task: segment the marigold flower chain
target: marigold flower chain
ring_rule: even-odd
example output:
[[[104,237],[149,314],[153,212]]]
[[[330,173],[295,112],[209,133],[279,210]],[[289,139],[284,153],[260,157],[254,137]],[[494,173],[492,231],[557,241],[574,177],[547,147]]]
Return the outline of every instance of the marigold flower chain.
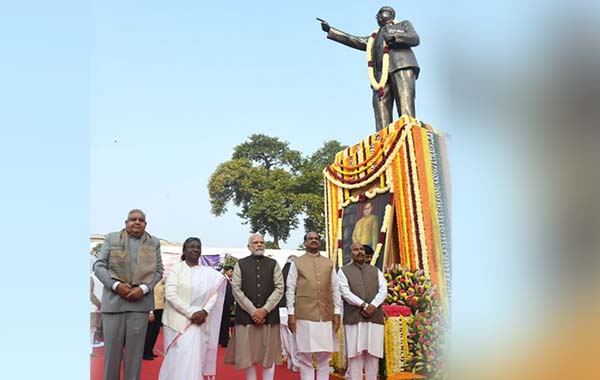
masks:
[[[346,175],[351,176],[359,174],[375,166],[370,162],[380,162],[384,157],[385,153],[389,151],[390,147],[395,143],[398,136],[400,130],[396,130],[395,132],[382,141],[382,144],[376,149],[375,153],[370,156],[365,158],[360,165],[352,165],[348,167],[340,163],[335,163],[330,166],[335,172],[342,175]],[[344,168],[354,168],[349,171],[344,170]]]
[[[388,79],[389,69],[389,48],[386,42],[384,41],[384,45],[382,61],[382,66],[380,82],[376,80],[374,72],[374,65],[372,53],[373,49],[374,42],[381,28],[377,28],[370,36],[367,42],[366,50],[369,80],[372,88],[378,92],[380,99],[384,95],[383,91]],[[397,21],[393,19],[393,24],[397,24]]]

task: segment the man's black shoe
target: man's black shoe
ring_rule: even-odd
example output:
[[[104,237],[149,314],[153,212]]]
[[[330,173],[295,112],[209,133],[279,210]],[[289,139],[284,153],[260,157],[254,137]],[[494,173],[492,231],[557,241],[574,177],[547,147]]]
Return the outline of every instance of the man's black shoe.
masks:
[[[154,360],[154,357],[152,356],[143,356],[143,360]]]

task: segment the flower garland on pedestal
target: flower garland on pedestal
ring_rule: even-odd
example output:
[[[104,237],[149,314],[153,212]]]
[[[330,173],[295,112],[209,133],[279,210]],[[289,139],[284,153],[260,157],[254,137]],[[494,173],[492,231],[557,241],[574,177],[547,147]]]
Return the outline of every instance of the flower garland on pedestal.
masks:
[[[339,267],[343,266],[344,208],[352,203],[363,202],[384,193],[390,193],[390,202],[386,207],[372,264],[383,254],[383,265],[396,264],[385,270],[388,288],[386,303],[409,307],[412,313],[410,317],[389,317],[398,320],[385,326],[386,360],[392,355],[395,359],[395,371],[401,363],[402,372],[396,374],[390,369],[387,373],[387,380],[425,375],[438,379],[443,372],[442,354],[444,347],[443,340],[449,307],[450,283],[450,191],[444,134],[409,116],[404,116],[385,128],[338,153],[334,161],[324,170],[326,219],[326,244],[329,257]],[[339,357],[335,364],[341,368],[344,364]],[[385,82],[377,84],[383,87]]]
[[[385,317],[384,330],[384,358],[386,366],[386,374],[397,374],[402,372],[406,362],[409,358],[408,341],[408,330],[407,321],[411,316],[411,311],[409,307],[398,305],[383,305],[383,309]]]
[[[446,310],[449,306],[448,300],[450,280],[449,212],[449,197],[445,195],[449,188],[444,137],[442,133],[425,124],[405,115],[387,127],[338,153],[333,163],[324,169],[327,225],[326,243],[329,256],[339,267],[342,263],[342,251],[343,211],[350,203],[363,201],[385,192],[393,194],[393,212],[385,212],[390,215],[389,222],[384,224],[388,230],[382,230],[387,236],[392,225],[396,230],[393,235],[399,240],[392,242],[391,251],[403,266],[414,270],[423,269],[438,287],[438,295]],[[385,252],[384,263],[389,263],[387,256],[389,252]]]
[[[339,346],[337,351],[332,353],[332,357],[330,361],[330,365],[333,369],[333,373],[330,374],[336,378],[345,379],[345,375],[347,366],[346,347],[346,342],[345,331],[343,327],[340,327],[336,334],[336,338]]]

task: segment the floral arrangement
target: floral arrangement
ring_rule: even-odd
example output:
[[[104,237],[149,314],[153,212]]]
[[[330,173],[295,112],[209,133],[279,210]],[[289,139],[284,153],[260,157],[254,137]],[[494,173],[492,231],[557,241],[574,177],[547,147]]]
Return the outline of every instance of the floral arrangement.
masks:
[[[395,345],[405,349],[408,353],[402,352],[404,359],[402,365],[404,370],[424,375],[429,379],[442,379],[444,375],[444,360],[446,328],[441,308],[435,294],[436,286],[432,284],[430,278],[424,274],[423,270],[412,271],[396,265],[383,270],[388,286],[388,293],[385,303],[389,305],[396,305],[411,309],[412,315],[406,318],[402,327],[406,334],[402,339],[395,341],[404,343]],[[405,311],[402,315],[406,315]]]
[[[378,253],[385,263],[393,262],[397,265],[384,270],[387,281],[388,295],[385,303],[394,308],[386,310],[385,333],[385,365],[381,366],[381,378],[391,379],[427,377],[440,378],[443,372],[443,340],[446,334],[445,316],[449,313],[451,296],[450,197],[450,179],[444,134],[428,125],[405,115],[385,128],[336,154],[335,160],[324,169],[326,209],[326,248],[330,259],[338,264],[343,260],[340,242],[342,238],[343,210],[347,205],[388,192],[393,198],[389,222],[384,224],[390,229],[380,231],[381,248]],[[389,243],[398,243],[398,256],[390,257],[393,249],[383,249]],[[385,81],[372,84],[380,88],[385,87]]]
[[[436,287],[435,294],[443,310],[450,310],[451,288],[450,205],[449,198],[450,180],[446,155],[445,135],[430,126],[405,115],[385,128],[336,154],[335,160],[324,169],[326,209],[326,248],[330,259],[339,265],[341,257],[340,243],[344,209],[348,204],[361,201],[361,196],[368,198],[384,193],[393,194],[392,212],[386,238],[379,253],[385,263],[392,262],[406,268],[420,268]],[[397,255],[393,258],[388,256],[395,250],[384,249],[388,242],[398,246]]]
[[[414,373],[424,374],[429,379],[444,379],[446,374],[444,370],[445,364],[444,360],[445,346],[446,327],[440,315],[440,308],[434,303],[431,309],[417,312],[408,322],[408,349],[411,353],[405,365]]]
[[[392,375],[404,372],[407,367],[407,364],[410,358],[410,354],[408,342],[409,329],[408,328],[408,321],[411,317],[410,310],[408,307],[399,305],[384,305],[383,307],[386,317],[384,325],[384,356],[385,366],[380,366],[380,374]],[[385,367],[385,371],[381,371],[381,367]],[[388,378],[388,376],[382,376],[382,378]]]
[[[385,303],[389,305],[401,305],[409,307],[414,316],[419,310],[422,312],[431,308],[435,301],[433,297],[437,286],[432,285],[430,278],[424,275],[423,270],[414,271],[413,272],[395,265],[384,270],[384,276],[388,284],[388,294],[386,298]]]

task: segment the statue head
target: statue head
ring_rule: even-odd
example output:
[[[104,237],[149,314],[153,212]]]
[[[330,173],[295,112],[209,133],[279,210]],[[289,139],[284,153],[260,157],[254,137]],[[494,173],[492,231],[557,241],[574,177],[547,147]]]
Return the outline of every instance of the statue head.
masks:
[[[387,24],[391,23],[394,20],[395,16],[395,10],[391,7],[387,6],[383,6],[378,12],[376,16],[377,21],[379,26],[382,27]]]

